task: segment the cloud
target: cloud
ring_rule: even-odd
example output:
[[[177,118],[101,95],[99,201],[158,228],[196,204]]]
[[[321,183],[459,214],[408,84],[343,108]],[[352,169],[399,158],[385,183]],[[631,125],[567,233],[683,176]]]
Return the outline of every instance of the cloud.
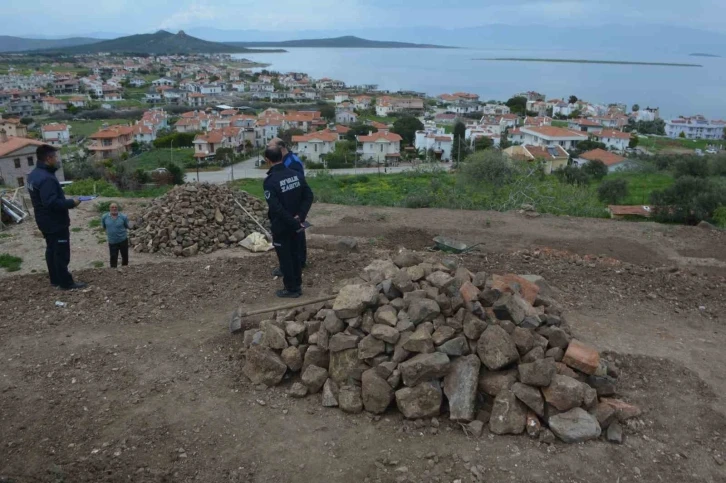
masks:
[[[207,21],[215,21],[222,17],[222,12],[218,9],[204,2],[194,1],[163,20],[159,25],[159,29],[169,30],[170,29],[180,29],[186,27],[203,24]]]

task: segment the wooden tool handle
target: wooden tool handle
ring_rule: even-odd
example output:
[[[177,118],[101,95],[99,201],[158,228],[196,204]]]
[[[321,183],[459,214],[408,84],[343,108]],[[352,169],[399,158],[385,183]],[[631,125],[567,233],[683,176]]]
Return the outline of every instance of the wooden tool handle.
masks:
[[[270,307],[240,313],[238,317],[247,317],[276,311],[293,309],[299,307],[327,301],[334,299],[338,296],[336,295],[329,295],[309,300],[302,301]]]

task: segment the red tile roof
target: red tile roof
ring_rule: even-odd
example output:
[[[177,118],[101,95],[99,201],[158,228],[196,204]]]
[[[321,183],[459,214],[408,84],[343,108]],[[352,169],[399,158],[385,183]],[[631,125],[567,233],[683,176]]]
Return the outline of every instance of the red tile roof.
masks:
[[[7,142],[0,143],[0,157],[3,157],[27,146],[32,145],[42,145],[45,143],[28,138],[16,137],[9,137]]]
[[[399,142],[403,140],[400,135],[386,131],[378,131],[378,132],[365,136],[364,135],[358,136],[358,142],[377,142],[381,140],[389,142]]]
[[[377,129],[387,129],[389,128],[387,124],[375,121],[373,121],[369,123],[369,124]]]
[[[646,205],[609,205],[608,209],[613,216],[636,216],[651,217],[651,207]]]
[[[42,131],[47,132],[63,131],[67,130],[68,126],[66,124],[52,123],[54,124],[50,124],[42,126]]]
[[[128,135],[132,134],[132,128],[128,126],[123,126],[120,125],[116,126],[109,126],[108,128],[102,129],[90,136],[91,139],[111,139],[119,137],[123,135]]]
[[[313,142],[317,141],[324,142],[334,142],[338,140],[338,134],[328,131],[319,131],[317,132],[311,133],[304,135],[293,136],[291,140],[295,143],[306,142]]]
[[[528,131],[533,132],[542,136],[550,137],[554,138],[558,137],[565,138],[580,137],[586,140],[587,136],[585,133],[577,132],[568,129],[551,126],[531,126],[531,127],[522,128]]]
[[[603,150],[598,148],[584,153],[579,157],[590,161],[598,160],[603,162],[607,166],[612,166],[621,163],[626,160],[626,158],[611,152]]]
[[[610,129],[603,129],[603,130],[595,134],[597,137],[602,138],[628,139],[629,140],[632,134]]]

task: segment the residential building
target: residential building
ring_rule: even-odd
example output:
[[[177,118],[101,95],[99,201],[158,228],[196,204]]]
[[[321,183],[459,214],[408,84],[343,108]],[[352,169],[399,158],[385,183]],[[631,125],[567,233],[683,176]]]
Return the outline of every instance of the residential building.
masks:
[[[572,149],[577,143],[588,139],[587,134],[553,126],[528,126],[519,128],[522,134],[523,144],[538,146],[552,146],[557,145],[561,146],[567,150]]]
[[[155,80],[151,82],[153,86],[157,87],[162,86],[170,86],[170,87],[175,85],[175,83],[173,80],[165,78],[161,78]]]
[[[553,116],[561,115],[566,117],[571,115],[576,109],[576,107],[574,104],[570,104],[566,102],[560,102],[552,107]]]
[[[207,84],[199,86],[199,93],[206,95],[218,95],[222,93],[222,89],[221,85],[211,84]]]
[[[525,145],[512,146],[503,150],[503,154],[511,159],[542,163],[545,174],[550,174],[554,171],[567,165],[569,158],[569,154],[563,147],[558,145],[548,146],[536,146],[524,144]]]
[[[252,92],[266,92],[270,93],[275,91],[274,84],[270,83],[260,82],[252,82],[247,84],[247,91]]]
[[[73,96],[69,98],[68,103],[74,106],[74,107],[81,108],[85,107],[88,103],[88,99],[84,96]]]
[[[631,134],[616,130],[610,129],[604,129],[593,134],[594,139],[605,144],[608,148],[620,151],[624,151],[629,145]]]
[[[115,102],[123,100],[123,98],[120,89],[112,86],[105,85],[102,87],[103,95],[102,100],[106,102]]]
[[[105,127],[97,132],[90,136],[91,142],[87,149],[92,152],[95,160],[100,160],[114,158],[119,158],[122,154],[130,151],[130,145],[134,142],[133,133],[133,128],[129,126],[116,125],[116,126]]]
[[[452,159],[453,138],[453,134],[446,134],[444,129],[429,125],[426,130],[416,131],[414,146],[417,152],[425,151],[427,159],[429,151],[433,153],[433,157],[437,160],[448,161]]]
[[[224,147],[224,137],[222,132],[218,130],[212,131],[205,134],[198,134],[193,141],[194,147],[194,157],[198,159],[206,159],[214,157],[217,149]]]
[[[134,78],[129,81],[129,85],[136,88],[145,86],[146,85],[146,81],[140,78]]]
[[[258,148],[264,146],[273,138],[278,136],[282,123],[282,118],[268,118],[266,119],[258,119],[256,123],[255,130],[256,135],[255,144]]]
[[[598,148],[581,154],[574,162],[576,165],[581,166],[589,162],[598,160],[602,162],[607,166],[609,171],[617,171],[626,168],[630,165],[630,161],[626,158],[615,153]]]
[[[355,109],[364,110],[370,108],[372,101],[372,97],[365,95],[361,95],[353,98],[353,104]]]
[[[358,115],[351,111],[341,111],[336,114],[335,119],[336,123],[347,125],[356,123],[358,119]]]
[[[193,92],[187,95],[187,105],[191,107],[202,107],[206,104],[205,95],[200,93]]]
[[[334,101],[337,105],[341,103],[349,100],[349,96],[347,92],[337,92],[334,97]]]
[[[526,116],[521,124],[524,126],[548,126],[552,124],[552,118],[547,116],[538,116],[536,117]]]
[[[139,143],[149,143],[153,142],[156,138],[155,132],[152,127],[139,122],[138,122],[132,126],[133,140]]]
[[[162,94],[155,89],[150,89],[144,96],[145,103],[146,102],[150,104],[156,104],[161,103],[163,102],[163,98]]]
[[[199,131],[202,129],[200,120],[196,118],[191,118],[181,117],[174,125],[176,132],[182,133],[195,132]]]
[[[70,125],[59,123],[50,123],[52,124],[43,125],[41,129],[43,140],[47,143],[56,146],[64,145],[70,142]]]
[[[59,99],[54,97],[48,96],[43,99],[42,106],[43,110],[50,113],[61,112],[65,111],[67,109],[67,105],[65,101]]]
[[[676,119],[667,120],[665,128],[667,137],[673,138],[684,137],[688,139],[702,139],[719,140],[724,138],[724,129],[726,126],[726,121],[714,120],[707,120],[702,114],[690,117],[685,117],[681,116]]]
[[[19,121],[21,119],[11,118],[6,119],[0,119],[0,130],[4,130],[8,137],[27,137],[27,127]]]
[[[389,113],[406,112],[410,112],[414,114],[423,114],[425,108],[423,99],[419,98],[396,98],[387,96],[378,97],[376,104],[376,115],[381,116],[388,116]]]
[[[510,114],[511,112],[510,108],[503,104],[486,104],[482,107],[482,111],[484,115],[499,115]]]
[[[65,80],[58,80],[53,83],[52,90],[54,94],[71,94],[79,92],[80,82],[76,79],[67,79]]]
[[[328,131],[319,131],[303,135],[293,136],[292,139],[294,150],[299,156],[304,156],[309,160],[317,163],[324,160],[325,155],[335,150],[335,145],[338,140],[338,134]]]
[[[379,163],[388,163],[390,162],[397,163],[400,158],[400,145],[402,138],[398,134],[392,133],[387,130],[381,130],[375,133],[369,133],[369,135],[361,135],[357,136],[357,141],[363,146],[356,151],[361,155],[361,160],[373,161]]]
[[[43,144],[43,142],[31,139],[20,137],[10,137],[0,128],[0,184],[13,188],[25,186],[28,174],[34,169],[37,159],[35,152],[38,146]],[[63,169],[62,166],[56,172],[56,176],[60,181],[64,181]]]
[[[454,124],[458,118],[457,114],[448,112],[437,114],[434,118],[435,122],[439,124]]]
[[[592,133],[600,131],[604,128],[598,121],[591,119],[581,118],[579,119],[573,119],[568,122],[568,128],[574,131],[579,131],[588,133]]]
[[[28,117],[32,116],[33,112],[33,103],[26,101],[11,101],[7,105],[5,114],[21,118]]]
[[[545,101],[546,98],[544,94],[539,93],[535,91],[529,91],[527,92],[523,92],[515,95],[514,97],[524,97],[529,101]]]

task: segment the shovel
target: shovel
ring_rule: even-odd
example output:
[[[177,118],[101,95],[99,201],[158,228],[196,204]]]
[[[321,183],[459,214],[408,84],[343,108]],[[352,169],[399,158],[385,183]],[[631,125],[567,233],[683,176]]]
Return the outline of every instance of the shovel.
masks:
[[[248,212],[244,206],[235,199],[235,203],[254,221],[263,232],[265,236],[270,243],[272,243],[272,236],[259,222],[252,214]]]
[[[232,314],[229,326],[230,333],[234,334],[240,332],[242,329],[242,322],[243,318],[277,311],[288,310],[295,308],[327,301],[334,299],[338,296],[336,295],[327,295],[314,299],[286,304],[243,312],[241,307]]]

